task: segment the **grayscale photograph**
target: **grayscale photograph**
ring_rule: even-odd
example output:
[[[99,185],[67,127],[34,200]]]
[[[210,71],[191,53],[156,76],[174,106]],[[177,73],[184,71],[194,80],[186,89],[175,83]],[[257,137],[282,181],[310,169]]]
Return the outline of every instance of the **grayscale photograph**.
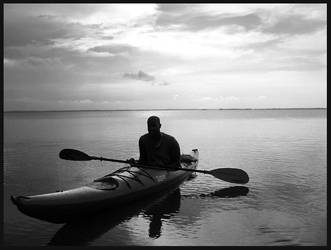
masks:
[[[9,3],[3,5],[3,246],[264,246],[327,246],[327,3],[208,3]]]

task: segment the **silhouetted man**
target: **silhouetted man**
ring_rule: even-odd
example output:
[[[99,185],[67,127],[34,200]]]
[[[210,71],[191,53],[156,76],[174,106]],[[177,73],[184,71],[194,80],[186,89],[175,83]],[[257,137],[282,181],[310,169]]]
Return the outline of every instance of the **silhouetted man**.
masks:
[[[147,123],[148,133],[140,137],[139,142],[139,150],[140,154],[139,163],[149,165],[165,167],[170,168],[180,168],[180,148],[178,143],[174,137],[164,133],[160,131],[161,125],[159,117],[155,116],[148,117]]]

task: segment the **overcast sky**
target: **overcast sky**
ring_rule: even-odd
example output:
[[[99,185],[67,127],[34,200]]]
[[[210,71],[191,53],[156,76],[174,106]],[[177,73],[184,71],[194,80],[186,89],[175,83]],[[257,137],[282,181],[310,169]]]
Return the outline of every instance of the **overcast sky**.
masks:
[[[80,109],[146,109],[169,108],[253,108],[326,107],[326,55],[327,51],[326,38],[327,4],[138,4],[4,4],[4,110],[57,110]]]

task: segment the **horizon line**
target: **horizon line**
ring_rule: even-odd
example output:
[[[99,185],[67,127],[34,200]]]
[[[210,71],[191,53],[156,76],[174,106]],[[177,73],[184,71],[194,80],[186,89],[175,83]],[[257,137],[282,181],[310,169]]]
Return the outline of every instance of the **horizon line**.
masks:
[[[74,110],[70,109],[66,110],[9,110],[3,111],[4,113],[15,112],[76,112],[95,111],[165,111],[174,110],[172,111],[181,110],[292,110],[313,109],[328,109],[325,107],[320,107],[300,108],[295,108],[291,107],[293,108],[170,108],[150,109],[80,109]]]

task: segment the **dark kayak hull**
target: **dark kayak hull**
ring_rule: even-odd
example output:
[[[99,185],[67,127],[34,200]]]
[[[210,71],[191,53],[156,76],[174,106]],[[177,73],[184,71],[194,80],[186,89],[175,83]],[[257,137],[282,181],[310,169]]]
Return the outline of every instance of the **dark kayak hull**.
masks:
[[[173,171],[149,169],[141,169],[134,167],[127,167],[111,174],[95,180],[85,186],[65,191],[46,194],[27,196],[12,196],[10,200],[17,206],[18,210],[27,215],[35,218],[55,223],[64,223],[75,219],[82,216],[87,216],[102,210],[118,208],[122,205],[153,195],[178,186],[192,175],[192,172],[179,170]],[[196,169],[198,164],[198,151],[193,149],[190,155],[196,160],[189,163],[182,163],[182,168]]]

